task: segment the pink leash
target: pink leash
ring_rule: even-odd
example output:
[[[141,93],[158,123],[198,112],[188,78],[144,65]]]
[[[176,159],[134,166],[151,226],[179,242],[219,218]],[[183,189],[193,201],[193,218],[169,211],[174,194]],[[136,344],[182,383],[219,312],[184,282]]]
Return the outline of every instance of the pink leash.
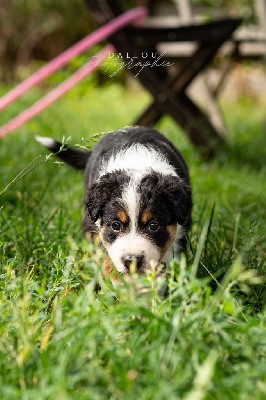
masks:
[[[73,58],[83,53],[95,45],[104,40],[131,22],[140,23],[147,15],[147,10],[143,7],[138,7],[122,14],[102,27],[98,29],[64,52],[6,94],[0,100],[0,112],[29,90],[37,85],[56,71],[64,66]],[[96,70],[104,60],[108,58],[110,53],[116,51],[112,45],[108,45],[102,50],[90,61],[78,70],[70,77],[30,107],[8,122],[0,128],[0,139],[17,129],[33,118],[58,99],[82,80]]]

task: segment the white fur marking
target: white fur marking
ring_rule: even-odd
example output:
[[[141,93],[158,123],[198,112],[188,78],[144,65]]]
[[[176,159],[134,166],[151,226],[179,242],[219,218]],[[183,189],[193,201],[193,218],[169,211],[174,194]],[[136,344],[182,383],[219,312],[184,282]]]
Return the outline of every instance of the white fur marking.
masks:
[[[133,176],[133,180],[132,178],[129,183],[126,187],[125,190],[122,195],[122,200],[125,205],[126,205],[128,214],[130,219],[131,228],[135,233],[137,229],[138,216],[139,210],[140,196],[138,192],[137,191],[137,187],[139,182],[138,178]]]
[[[160,254],[156,246],[147,238],[141,235],[131,231],[131,232],[116,239],[116,241],[108,247],[107,251],[113,262],[116,268],[119,272],[123,273],[128,272],[123,264],[122,258],[128,254],[132,255],[136,255],[143,254],[145,261],[145,265],[143,265],[143,269],[148,270],[150,269],[152,264],[157,264],[160,258]]]
[[[45,147],[49,149],[49,148],[53,148],[53,147],[55,143],[55,142],[52,138],[40,136],[38,135],[35,136],[36,141],[37,141],[43,145]]]
[[[119,170],[133,170],[138,172],[139,178],[143,177],[147,174],[147,170],[155,171],[159,172],[164,175],[169,175],[178,176],[173,166],[171,166],[163,154],[156,150],[150,146],[145,145],[136,143],[126,149],[121,149],[117,154],[113,154],[107,162],[103,164],[101,168],[100,175],[101,176],[114,171]]]

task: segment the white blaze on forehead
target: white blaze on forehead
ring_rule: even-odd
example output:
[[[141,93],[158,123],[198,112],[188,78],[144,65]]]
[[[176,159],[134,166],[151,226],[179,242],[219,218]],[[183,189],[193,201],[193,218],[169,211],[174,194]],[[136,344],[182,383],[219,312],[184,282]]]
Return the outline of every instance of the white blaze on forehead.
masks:
[[[137,143],[125,149],[121,149],[118,153],[112,155],[109,160],[102,165],[101,169],[100,176],[118,170],[132,170],[139,175],[139,178],[146,175],[148,170],[159,172],[164,175],[171,175],[178,176],[173,166],[169,164],[169,163],[163,154],[150,146]]]
[[[129,183],[125,188],[125,189],[122,194],[122,200],[127,210],[127,213],[129,217],[130,223],[130,230],[136,231],[137,229],[137,225],[139,212],[140,196],[138,189],[139,180],[136,176],[132,178],[131,178]]]

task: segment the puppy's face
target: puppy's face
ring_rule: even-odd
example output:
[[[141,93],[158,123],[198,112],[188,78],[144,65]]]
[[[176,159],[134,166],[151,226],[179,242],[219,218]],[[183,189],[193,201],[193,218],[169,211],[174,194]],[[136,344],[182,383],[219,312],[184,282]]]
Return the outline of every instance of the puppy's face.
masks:
[[[174,240],[181,232],[183,224],[191,209],[191,205],[189,187],[176,176],[164,176],[158,173],[152,172],[143,177],[129,176],[124,172],[120,171],[106,174],[88,190],[87,205],[90,218],[98,226],[101,240],[114,264],[117,270],[122,273],[127,273],[132,262],[140,273],[150,270],[151,266],[159,263],[170,248]]]

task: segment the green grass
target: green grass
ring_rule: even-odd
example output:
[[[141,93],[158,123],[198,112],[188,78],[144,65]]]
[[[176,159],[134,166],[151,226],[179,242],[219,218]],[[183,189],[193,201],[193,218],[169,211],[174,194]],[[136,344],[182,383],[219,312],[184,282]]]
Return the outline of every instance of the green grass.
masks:
[[[59,163],[34,141],[34,134],[45,135],[60,139],[64,136],[74,144],[80,143],[83,137],[90,140],[85,144],[93,145],[95,133],[112,131],[130,123],[148,102],[147,96],[137,91],[126,92],[117,85],[94,90],[83,85],[82,90],[77,88],[62,100],[19,131],[2,140],[0,144],[0,193],[0,261],[1,265],[0,318],[0,400],[21,399],[187,399],[262,399],[266,398],[265,317],[263,298],[264,289],[260,277],[265,274],[265,219],[266,189],[265,174],[266,138],[263,129],[263,107],[248,100],[225,106],[224,110],[229,129],[229,146],[211,162],[203,161],[173,122],[166,117],[159,125],[159,129],[175,142],[181,150],[190,168],[194,195],[193,227],[187,258],[172,262],[169,280],[169,296],[164,299],[158,297],[158,283],[152,273],[144,279],[132,278],[132,283],[122,285],[114,290],[110,282],[102,280],[100,269],[104,253],[83,240],[80,227],[83,209],[83,176]],[[1,123],[24,108],[40,95],[34,91],[0,116]],[[95,287],[99,282],[102,290],[96,292]],[[144,288],[147,295],[140,295]]]

